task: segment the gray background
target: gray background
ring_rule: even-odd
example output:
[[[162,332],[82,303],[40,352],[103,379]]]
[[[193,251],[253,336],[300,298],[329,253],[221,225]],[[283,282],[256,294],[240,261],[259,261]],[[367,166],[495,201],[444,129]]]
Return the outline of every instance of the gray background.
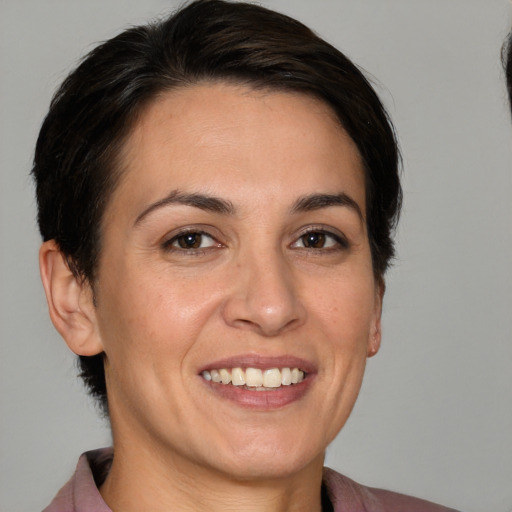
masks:
[[[404,155],[405,210],[398,236],[399,257],[389,277],[385,302],[383,347],[378,356],[370,360],[365,385],[350,421],[328,452],[328,464],[362,482],[428,498],[468,511],[512,511],[512,212],[511,125],[499,57],[500,47],[511,24],[509,0],[266,0],[264,4],[291,14],[310,25],[379,80],[378,89],[396,124]],[[71,356],[48,319],[37,267],[38,238],[32,187],[28,174],[36,135],[53,91],[80,55],[129,24],[135,24],[173,8],[178,3],[160,0],[16,0],[0,0],[0,156],[0,325],[1,343],[0,366],[0,511],[9,512],[40,510],[70,475],[80,452],[110,443],[109,430],[82,391]]]

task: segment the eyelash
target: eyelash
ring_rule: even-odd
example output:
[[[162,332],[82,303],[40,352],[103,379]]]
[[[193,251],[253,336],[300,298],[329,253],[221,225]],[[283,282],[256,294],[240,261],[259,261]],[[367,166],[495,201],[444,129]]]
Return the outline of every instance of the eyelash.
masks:
[[[200,255],[210,249],[223,246],[222,244],[215,239],[212,235],[204,231],[196,229],[189,229],[180,232],[162,243],[162,249],[167,252],[177,252],[194,255]],[[211,245],[204,247],[196,247],[198,248],[190,247],[178,247],[173,244],[177,243],[181,239],[185,238],[187,235],[192,236],[192,235],[206,237],[212,241]]]
[[[333,247],[323,247],[319,248],[305,247],[300,247],[300,249],[309,251],[314,252],[324,252],[331,251],[344,250],[348,249],[350,245],[347,239],[343,235],[334,233],[324,228],[318,227],[311,227],[306,230],[298,237],[296,241],[291,244],[292,247],[298,243],[302,240],[304,244],[304,238],[310,235],[323,235],[326,239],[329,238],[333,240],[335,244]]]

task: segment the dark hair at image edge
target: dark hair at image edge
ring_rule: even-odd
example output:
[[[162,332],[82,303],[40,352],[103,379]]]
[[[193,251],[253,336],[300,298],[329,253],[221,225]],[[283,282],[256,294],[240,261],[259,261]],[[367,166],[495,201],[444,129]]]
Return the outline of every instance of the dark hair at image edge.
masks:
[[[501,52],[502,61],[505,72],[507,89],[509,102],[509,106],[512,114],[512,33],[511,31],[502,47],[502,54]]]
[[[398,220],[402,196],[399,175],[400,156],[393,127],[378,97],[361,71],[341,53],[298,21],[256,5],[218,0],[200,0],[190,3],[169,18],[129,29],[95,48],[66,79],[54,96],[37,141],[32,172],[36,183],[39,227],[44,240],[55,240],[74,274],[94,285],[98,260],[101,250],[101,224],[104,211],[122,173],[119,156],[124,142],[138,116],[151,101],[166,91],[205,82],[230,82],[258,89],[301,92],[320,99],[332,108],[346,131],[356,144],[365,166],[367,225],[374,272],[377,279],[382,278],[394,254],[392,235]],[[81,375],[90,392],[108,414],[103,355],[79,357]]]

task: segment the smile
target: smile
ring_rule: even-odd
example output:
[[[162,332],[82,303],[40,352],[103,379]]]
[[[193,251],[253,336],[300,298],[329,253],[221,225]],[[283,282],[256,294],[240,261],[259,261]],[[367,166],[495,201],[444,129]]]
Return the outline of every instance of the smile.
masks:
[[[291,368],[290,367],[262,369],[258,368],[248,367],[245,370],[239,367],[233,368],[223,368],[206,370],[201,373],[202,377],[206,380],[225,385],[239,386],[246,389],[258,391],[274,390],[283,386],[288,386],[301,383],[305,377],[305,372],[297,367]]]

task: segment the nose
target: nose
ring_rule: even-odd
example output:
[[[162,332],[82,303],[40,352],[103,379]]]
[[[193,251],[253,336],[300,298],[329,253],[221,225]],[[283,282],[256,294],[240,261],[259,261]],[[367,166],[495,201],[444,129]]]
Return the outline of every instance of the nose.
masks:
[[[224,304],[223,311],[224,319],[228,325],[241,329],[252,331],[266,337],[276,336],[286,331],[296,328],[304,323],[306,316],[306,310],[298,292],[298,284],[289,265],[280,253],[276,251],[271,255],[253,254],[247,257],[240,258],[237,270],[231,277],[233,285],[232,290]]]

